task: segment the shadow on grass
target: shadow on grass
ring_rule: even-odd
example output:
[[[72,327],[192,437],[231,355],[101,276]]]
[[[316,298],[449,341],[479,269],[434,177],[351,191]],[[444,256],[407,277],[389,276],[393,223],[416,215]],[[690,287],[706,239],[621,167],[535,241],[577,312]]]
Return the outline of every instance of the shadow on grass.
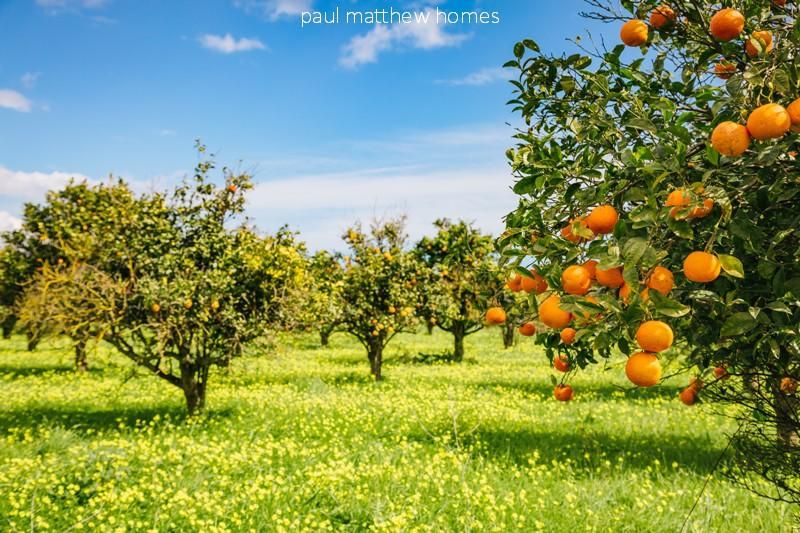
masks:
[[[174,423],[179,424],[187,420],[188,415],[184,404],[162,405],[146,407],[123,407],[115,406],[104,409],[94,409],[77,406],[56,407],[52,406],[38,406],[2,412],[0,416],[0,433],[6,433],[10,428],[31,429],[42,427],[60,427],[79,432],[91,429],[97,431],[109,430],[123,426],[129,428],[139,425],[147,425],[157,417],[162,420],[168,419]],[[210,407],[200,416],[204,419],[226,418],[232,415],[233,411],[229,406],[217,409]]]
[[[17,365],[6,365],[0,364],[0,378],[7,376],[11,378],[15,378],[32,377],[51,374],[60,375],[81,375],[74,366],[29,366],[25,367]],[[89,367],[86,373],[92,374],[105,372],[103,368]]]
[[[664,385],[645,388],[630,386],[619,386],[612,384],[582,384],[574,386],[576,396],[588,393],[593,394],[597,400],[605,401],[610,400],[651,399],[655,398],[676,399],[682,387]],[[531,394],[543,395],[549,397],[553,394],[553,385],[540,379],[527,381],[505,380],[481,381],[470,383],[472,387],[479,389],[509,389]],[[624,396],[620,397],[621,392]]]

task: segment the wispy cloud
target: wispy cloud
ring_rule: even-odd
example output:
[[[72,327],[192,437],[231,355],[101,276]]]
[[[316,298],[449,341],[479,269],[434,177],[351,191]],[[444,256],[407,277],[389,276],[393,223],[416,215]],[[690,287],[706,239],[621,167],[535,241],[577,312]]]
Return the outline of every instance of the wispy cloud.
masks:
[[[32,108],[32,104],[30,100],[23,95],[15,91],[8,89],[0,89],[0,108],[6,108],[21,112],[29,112]]]
[[[401,47],[408,47],[427,50],[438,48],[456,46],[471,36],[467,34],[446,33],[444,26],[437,23],[436,13],[434,9],[429,8],[415,13],[415,18],[410,23],[399,23],[391,25],[377,25],[367,33],[353,37],[343,48],[339,61],[340,65],[346,68],[355,69],[362,65],[376,62],[380,54]]]
[[[64,187],[72,179],[79,181],[90,179],[81,174],[55,171],[47,173],[41,172],[14,171],[0,165],[0,196],[16,198],[24,201],[41,199],[47,191]]]
[[[21,76],[20,81],[23,87],[30,89],[34,87],[38,81],[41,75],[41,72],[26,72]]]
[[[509,74],[504,68],[484,68],[460,78],[441,80],[436,81],[437,84],[441,84],[455,86],[481,86],[509,79]]]
[[[158,131],[158,135],[162,137],[171,137],[176,135],[176,131],[172,129],[162,129]]]
[[[242,38],[236,39],[229,33],[222,36],[208,34],[201,36],[199,40],[203,47],[222,53],[227,54],[256,50],[265,50],[267,47],[259,39],[253,38]]]
[[[110,0],[35,0],[35,3],[49,14],[54,15],[64,12],[78,12],[83,9],[96,9],[101,8],[108,4]]]
[[[314,0],[234,0],[234,5],[243,9],[248,12],[254,12],[271,20],[276,20],[283,17],[298,15],[304,11],[308,11],[312,8]]]
[[[17,229],[21,226],[22,222],[20,219],[5,211],[0,211],[0,232],[13,230]]]

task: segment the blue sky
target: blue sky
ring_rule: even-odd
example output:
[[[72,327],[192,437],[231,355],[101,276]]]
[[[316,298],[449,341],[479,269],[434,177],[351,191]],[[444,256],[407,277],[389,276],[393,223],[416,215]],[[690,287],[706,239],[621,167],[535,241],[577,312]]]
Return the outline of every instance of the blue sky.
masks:
[[[60,186],[72,175],[99,181],[111,173],[125,177],[141,190],[166,187],[183,177],[194,165],[193,139],[201,137],[222,164],[254,172],[258,186],[251,196],[248,213],[262,230],[272,231],[285,222],[298,229],[313,248],[338,246],[340,233],[351,221],[406,212],[412,237],[420,236],[438,215],[473,220],[486,231],[499,232],[502,216],[516,205],[504,156],[516,119],[505,105],[512,91],[500,66],[510,57],[513,42],[529,36],[550,51],[572,50],[566,39],[592,25],[576,15],[584,6],[580,0],[547,1],[535,0],[421,2],[333,0],[0,0],[0,229],[16,225],[24,202],[41,200],[46,189]],[[341,12],[382,9],[498,12],[499,24],[376,24],[300,25],[303,10],[330,13],[338,6]]]

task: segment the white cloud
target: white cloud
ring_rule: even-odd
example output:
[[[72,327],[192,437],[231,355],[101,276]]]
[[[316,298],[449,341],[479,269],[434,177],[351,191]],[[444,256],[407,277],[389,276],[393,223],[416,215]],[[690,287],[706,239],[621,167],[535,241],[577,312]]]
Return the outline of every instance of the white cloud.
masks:
[[[35,3],[52,15],[58,14],[67,11],[79,11],[82,9],[95,9],[104,7],[108,2],[108,0],[35,0]]]
[[[21,94],[15,91],[7,89],[0,89],[0,108],[6,108],[21,112],[27,112],[31,111],[32,107],[31,101]]]
[[[0,211],[0,232],[8,231],[17,229],[21,226],[22,222],[20,219],[5,211]]]
[[[400,23],[389,25],[377,25],[367,33],[353,37],[343,48],[339,63],[344,67],[354,69],[364,64],[375,63],[381,53],[403,46],[427,50],[438,48],[455,46],[467,39],[470,35],[449,33],[444,30],[444,26],[437,23],[435,9],[429,8],[415,13],[415,18],[409,23]]]
[[[244,38],[236,39],[229,33],[223,36],[207,34],[200,37],[200,41],[203,47],[223,53],[227,54],[255,50],[265,50],[266,46],[259,40],[254,38]]]
[[[172,129],[163,129],[159,130],[158,135],[164,137],[169,137],[174,136],[176,135],[176,131]]]
[[[234,3],[237,7],[243,8],[247,11],[255,11],[271,20],[276,20],[285,16],[289,16],[298,15],[305,11],[311,10],[313,4],[313,0],[235,0]]]
[[[36,84],[41,75],[41,72],[26,72],[21,76],[20,81],[24,87],[29,89],[33,88]]]
[[[445,80],[437,80],[435,83],[456,86],[481,86],[509,79],[509,74],[504,68],[484,68],[460,78]]]
[[[0,165],[0,196],[16,198],[23,200],[40,200],[48,190],[63,188],[73,177],[76,181],[89,180],[86,176],[77,173],[55,172],[46,173],[40,172],[33,172],[13,171]]]

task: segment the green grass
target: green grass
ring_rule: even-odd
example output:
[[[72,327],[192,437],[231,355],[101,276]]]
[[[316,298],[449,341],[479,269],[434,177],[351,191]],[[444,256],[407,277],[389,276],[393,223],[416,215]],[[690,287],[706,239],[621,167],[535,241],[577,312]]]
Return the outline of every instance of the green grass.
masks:
[[[412,363],[417,354],[448,350],[449,338],[443,334],[398,337],[388,350],[384,383],[372,384],[361,347],[343,335],[333,336],[331,348],[318,348],[314,336],[285,336],[260,357],[248,356],[212,376],[207,414],[195,420],[185,420],[182,393],[104,349],[92,354],[92,372],[77,376],[71,369],[70,351],[57,343],[28,354],[21,338],[0,343],[0,530],[217,531],[264,530],[509,531],[678,531],[731,431],[731,422],[704,405],[686,408],[675,397],[686,376],[652,390],[629,389],[619,365],[580,373],[571,380],[577,394],[573,403],[561,404],[551,398],[550,370],[542,353],[526,338],[513,349],[503,350],[497,330],[482,332],[467,339],[468,360],[458,365]],[[760,499],[714,474],[690,521],[689,531],[787,531],[793,523],[792,508]]]

